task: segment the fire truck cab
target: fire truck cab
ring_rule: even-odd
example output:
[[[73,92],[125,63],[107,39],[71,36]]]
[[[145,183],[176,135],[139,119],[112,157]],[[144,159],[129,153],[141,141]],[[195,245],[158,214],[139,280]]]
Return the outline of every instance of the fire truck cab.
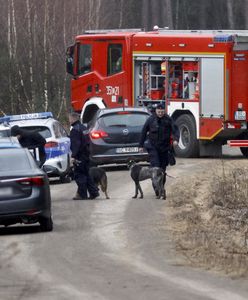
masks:
[[[247,122],[248,100],[248,31],[201,31],[157,30],[150,32],[145,32],[135,30],[88,32],[76,37],[75,44],[67,48],[67,72],[72,75],[71,86],[71,103],[74,109],[82,114],[82,121],[86,123],[90,121],[97,110],[106,107],[129,106],[151,106],[159,102],[165,103],[167,113],[176,121],[180,131],[180,139],[179,144],[174,150],[179,157],[219,156],[222,150],[222,146],[230,140],[248,140]],[[248,144],[242,143],[240,149],[244,156],[248,157]]]

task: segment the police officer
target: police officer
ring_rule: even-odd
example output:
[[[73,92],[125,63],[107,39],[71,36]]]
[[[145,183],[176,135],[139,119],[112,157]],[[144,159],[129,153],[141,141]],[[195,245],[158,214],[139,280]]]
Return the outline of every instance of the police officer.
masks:
[[[69,121],[71,125],[70,137],[71,145],[71,161],[74,166],[74,176],[76,183],[78,187],[77,193],[73,200],[77,200],[94,199],[99,196],[98,188],[95,185],[89,175],[89,167],[90,163],[89,154],[90,154],[89,149],[89,139],[87,129],[84,125],[82,125],[79,119],[79,114],[73,112],[69,114]],[[88,198],[87,190],[90,193]]]
[[[163,103],[160,103],[156,106],[155,113],[150,116],[147,120],[143,127],[140,141],[139,145],[140,147],[140,151],[143,151],[143,148],[146,148],[149,156],[150,162],[151,167],[160,167],[165,171],[168,164],[168,152],[171,151],[172,146],[171,144],[171,140],[173,137],[173,145],[176,146],[179,140],[179,131],[177,127],[173,121],[165,112],[165,107]],[[164,184],[166,179],[166,175],[164,178]]]
[[[46,154],[45,149],[46,139],[36,130],[29,130],[21,128],[17,125],[14,125],[11,129],[11,135],[17,137],[22,147],[34,150],[36,148],[38,148],[39,154],[39,159],[38,161],[39,167],[42,167],[46,160]]]

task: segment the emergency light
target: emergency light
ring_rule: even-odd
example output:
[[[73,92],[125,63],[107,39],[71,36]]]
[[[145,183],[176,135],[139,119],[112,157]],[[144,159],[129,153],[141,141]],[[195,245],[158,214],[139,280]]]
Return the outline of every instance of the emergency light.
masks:
[[[233,41],[233,36],[231,35],[218,35],[216,36],[215,36],[213,40],[215,41],[213,42],[229,42]]]
[[[41,119],[53,118],[53,116],[52,112],[41,112],[39,113],[33,113],[27,114],[13,115],[7,116],[5,117],[9,118],[9,122],[24,120]]]
[[[7,125],[9,123],[10,119],[10,117],[8,116],[3,116],[5,117],[0,117],[0,124],[3,123],[1,124]]]

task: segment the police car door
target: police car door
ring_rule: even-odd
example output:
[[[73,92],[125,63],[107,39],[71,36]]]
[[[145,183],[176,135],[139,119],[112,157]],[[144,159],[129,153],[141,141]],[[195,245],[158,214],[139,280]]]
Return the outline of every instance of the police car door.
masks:
[[[54,129],[55,137],[58,143],[58,152],[55,154],[60,157],[61,168],[63,172],[66,171],[69,165],[70,149],[70,140],[66,131],[63,127],[59,122],[55,122],[53,125]]]

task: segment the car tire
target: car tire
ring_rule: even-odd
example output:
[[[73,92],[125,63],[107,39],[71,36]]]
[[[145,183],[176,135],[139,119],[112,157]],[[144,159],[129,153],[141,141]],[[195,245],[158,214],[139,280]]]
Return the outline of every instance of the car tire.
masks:
[[[240,150],[244,157],[248,158],[248,147],[240,147]]]
[[[63,183],[70,183],[71,181],[71,177],[68,175],[64,175],[60,176],[60,182]]]
[[[63,183],[70,183],[71,181],[71,175],[70,177],[71,173],[70,158],[68,155],[67,160],[67,167],[65,172],[61,175],[60,176],[60,182]]]
[[[52,231],[53,229],[53,224],[52,217],[46,218],[48,217],[40,217],[39,221],[40,225],[40,227],[41,231],[46,232]]]
[[[195,122],[192,116],[186,114],[179,116],[176,121],[176,125],[177,125],[180,132],[180,137],[178,145],[174,147],[175,152],[176,156],[180,157],[187,158],[199,157],[199,141],[197,140],[196,133],[196,127]]]

